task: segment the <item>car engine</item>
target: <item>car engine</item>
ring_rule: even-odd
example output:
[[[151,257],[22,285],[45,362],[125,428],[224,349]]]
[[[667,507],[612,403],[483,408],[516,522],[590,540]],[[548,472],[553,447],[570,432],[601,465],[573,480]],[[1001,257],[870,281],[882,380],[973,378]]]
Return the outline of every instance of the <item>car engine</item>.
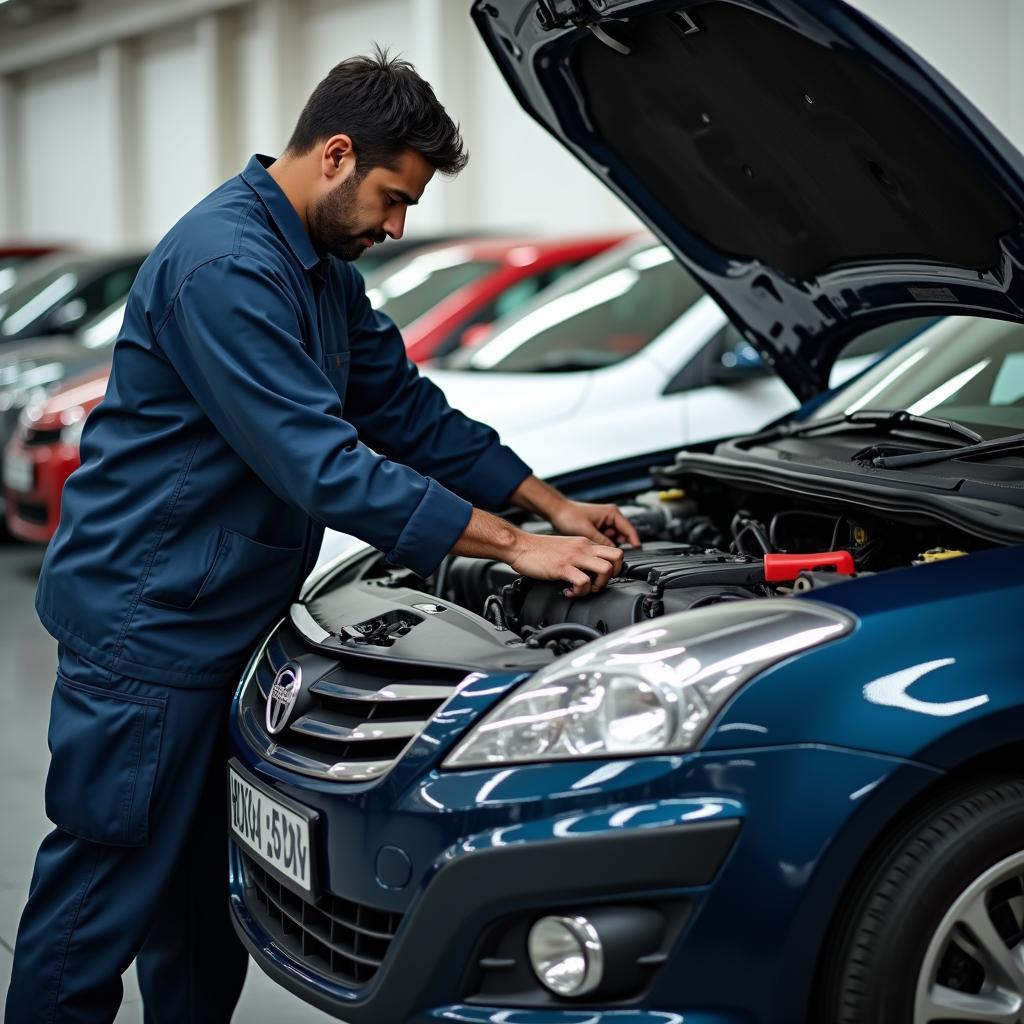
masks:
[[[969,542],[963,535],[948,536],[940,528],[853,518],[840,509],[764,505],[755,512],[711,502],[708,512],[677,488],[632,496],[619,506],[637,528],[644,545],[638,550],[626,550],[622,572],[601,591],[582,598],[566,598],[563,584],[522,578],[504,563],[455,556],[446,560],[434,582],[435,594],[482,616],[500,629],[513,631],[529,644],[552,646],[563,650],[643,620],[724,602],[760,597],[780,597],[825,587],[869,572],[963,555]],[[546,533],[544,524],[528,521],[523,528]]]
[[[565,597],[563,581],[543,582],[521,576],[502,562],[450,555],[429,580],[387,563],[380,554],[363,559],[320,583],[307,598],[303,611],[312,623],[305,638],[315,637],[324,649],[370,657],[387,655],[421,664],[503,668],[526,667],[638,622],[716,604],[760,597],[776,599],[828,587],[861,576],[965,555],[989,545],[968,533],[915,513],[899,517],[833,501],[813,503],[796,495],[746,492],[717,482],[687,494],[675,486],[612,498],[637,529],[643,546],[625,551],[622,572],[600,591],[578,598]],[[519,517],[517,525],[534,533],[552,532],[545,522]]]

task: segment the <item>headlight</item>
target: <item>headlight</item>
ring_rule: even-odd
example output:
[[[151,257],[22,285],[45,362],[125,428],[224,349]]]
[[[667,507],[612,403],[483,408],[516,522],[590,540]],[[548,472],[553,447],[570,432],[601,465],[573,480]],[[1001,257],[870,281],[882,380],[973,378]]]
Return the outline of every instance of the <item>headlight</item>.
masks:
[[[625,756],[691,750],[726,703],[750,678],[787,657],[849,633],[854,620],[836,609],[816,603],[780,599],[730,603],[643,622],[610,635],[556,661],[509,694],[475,726],[445,762],[445,767],[476,767],[499,763],[542,761],[589,756]]]

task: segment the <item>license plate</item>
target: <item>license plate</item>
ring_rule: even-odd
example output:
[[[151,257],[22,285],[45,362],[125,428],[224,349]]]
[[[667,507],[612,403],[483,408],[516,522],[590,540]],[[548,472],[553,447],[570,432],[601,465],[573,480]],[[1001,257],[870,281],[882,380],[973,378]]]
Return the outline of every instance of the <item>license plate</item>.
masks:
[[[3,473],[3,481],[6,486],[16,491],[27,492],[32,490],[34,486],[34,464],[29,460],[17,455],[11,455],[4,460]]]
[[[311,859],[310,826],[314,813],[294,806],[286,806],[280,799],[269,794],[229,764],[229,819],[232,834],[260,863],[286,884],[310,898],[313,894],[313,870]]]

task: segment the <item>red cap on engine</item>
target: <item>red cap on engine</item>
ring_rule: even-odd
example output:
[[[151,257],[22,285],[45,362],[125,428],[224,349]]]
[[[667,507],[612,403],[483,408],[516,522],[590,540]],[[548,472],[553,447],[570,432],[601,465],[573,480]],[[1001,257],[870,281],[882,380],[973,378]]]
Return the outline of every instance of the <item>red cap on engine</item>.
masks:
[[[847,550],[829,552],[809,553],[765,554],[764,559],[764,571],[766,582],[782,582],[795,580],[801,571],[817,569],[832,569],[839,574],[852,575],[856,572],[852,554]]]

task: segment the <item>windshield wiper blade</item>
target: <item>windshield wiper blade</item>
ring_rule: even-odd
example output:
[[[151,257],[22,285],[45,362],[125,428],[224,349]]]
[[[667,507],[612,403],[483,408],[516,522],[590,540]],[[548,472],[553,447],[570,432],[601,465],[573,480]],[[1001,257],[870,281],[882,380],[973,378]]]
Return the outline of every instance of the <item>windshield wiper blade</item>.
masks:
[[[1024,448],[1024,433],[1018,433],[956,448],[941,449],[890,456],[877,457],[872,460],[872,465],[878,468],[901,468],[932,464],[962,458],[969,458],[999,454]]]
[[[759,440],[805,436],[827,428],[849,424],[873,427],[889,432],[908,427],[951,435],[962,438],[972,444],[983,442],[985,438],[973,430],[953,421],[911,413],[904,410],[873,410],[865,409],[813,421],[807,421],[793,425],[785,424],[773,430],[766,431]]]

